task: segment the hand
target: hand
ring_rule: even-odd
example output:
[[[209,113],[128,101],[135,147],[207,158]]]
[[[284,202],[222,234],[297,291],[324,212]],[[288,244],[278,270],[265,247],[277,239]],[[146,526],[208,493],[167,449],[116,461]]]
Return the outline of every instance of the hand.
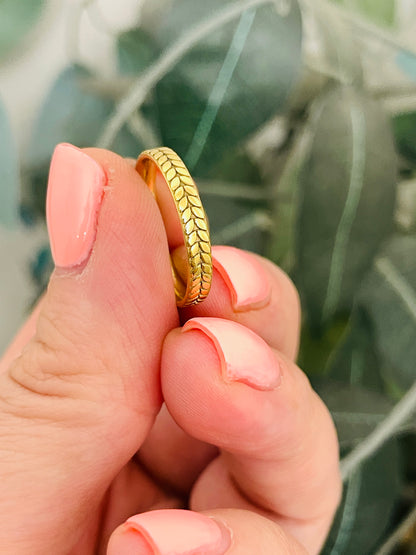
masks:
[[[319,553],[331,523],[341,492],[336,434],[328,411],[311,388],[306,377],[295,364],[299,331],[299,305],[296,290],[284,273],[266,259],[228,247],[214,247],[214,273],[211,293],[202,305],[176,311],[166,234],[158,207],[148,189],[129,162],[108,151],[57,146],[50,172],[48,222],[56,266],[47,292],[3,358],[0,367],[0,552],[4,555],[38,554],[115,555],[139,554],[272,555],[279,553]]]

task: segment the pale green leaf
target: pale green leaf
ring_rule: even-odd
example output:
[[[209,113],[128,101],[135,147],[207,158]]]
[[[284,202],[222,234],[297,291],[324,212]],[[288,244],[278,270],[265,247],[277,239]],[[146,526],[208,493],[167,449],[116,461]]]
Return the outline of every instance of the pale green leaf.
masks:
[[[31,30],[37,22],[41,14],[45,3],[44,0],[0,0],[0,58],[3,58],[16,48]]]
[[[331,0],[337,3],[344,5],[345,7],[358,12],[367,18],[377,23],[387,26],[394,26],[395,22],[395,4],[396,0]]]
[[[0,100],[0,224],[9,227],[14,227],[18,220],[19,216],[19,198],[20,184],[18,162],[16,147],[6,110],[2,102]]]

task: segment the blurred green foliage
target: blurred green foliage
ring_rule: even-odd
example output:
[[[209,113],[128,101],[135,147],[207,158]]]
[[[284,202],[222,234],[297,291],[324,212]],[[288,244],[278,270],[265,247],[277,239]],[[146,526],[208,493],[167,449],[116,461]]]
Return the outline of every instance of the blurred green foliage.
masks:
[[[391,116],[368,85],[361,57],[362,46],[348,27],[320,2],[312,13],[305,2],[283,1],[252,8],[204,37],[161,77],[141,107],[133,112],[109,147],[122,155],[135,157],[143,149],[162,144],[172,147],[185,159],[200,187],[214,239],[267,255],[291,274],[301,294],[304,316],[299,362],[331,410],[339,434],[341,453],[346,454],[368,435],[415,380],[416,338],[416,206],[407,199],[416,198],[416,112],[403,110]],[[158,64],[159,57],[192,28],[233,2],[226,0],[174,0],[165,4],[162,17],[156,0],[146,0],[141,25],[119,33],[114,39],[118,73],[113,87],[80,61],[63,69],[49,90],[32,130],[30,145],[18,166],[15,144],[4,107],[0,104],[0,224],[8,227],[19,220],[19,206],[26,219],[42,218],[49,159],[57,142],[67,141],[82,147],[96,144],[112,116],[143,72]],[[363,555],[373,553],[396,523],[396,508],[401,506],[404,490],[415,477],[408,472],[413,432],[404,438],[394,437],[352,475],[346,485],[343,501],[323,553],[330,554]],[[0,57],[10,54],[42,12],[43,2],[2,0],[0,4]],[[333,0],[381,25],[394,28],[396,20],[394,0]],[[41,249],[29,268],[39,291],[45,286],[52,262],[46,248]],[[320,41],[319,63],[312,64],[306,53],[312,27]],[[396,70],[407,76],[416,59],[407,53],[405,69],[398,53]],[[19,170],[23,181],[19,191]]]
[[[42,0],[0,0],[0,60],[6,60],[6,55],[9,59],[13,57],[16,48],[21,47],[22,43],[27,37],[41,16],[45,2]]]

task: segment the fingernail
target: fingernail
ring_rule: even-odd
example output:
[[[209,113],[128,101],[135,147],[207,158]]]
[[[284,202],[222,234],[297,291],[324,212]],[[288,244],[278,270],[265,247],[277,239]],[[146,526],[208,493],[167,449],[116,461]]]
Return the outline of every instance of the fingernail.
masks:
[[[212,519],[201,514],[185,510],[169,509],[171,510],[156,510],[140,514],[129,518],[110,542],[109,555],[115,555],[127,553],[134,555],[224,555],[231,544],[231,535],[226,525],[220,525]]]
[[[102,199],[106,176],[101,166],[93,159],[78,148],[63,142],[56,147],[51,162],[49,175],[46,210],[48,230],[53,258],[56,266],[67,268],[81,264],[89,257],[95,238],[98,212]]]
[[[251,330],[240,324],[225,319],[209,317],[199,317],[188,320],[181,330],[185,332],[189,330],[196,329],[206,334],[214,344],[219,357],[223,379],[227,382],[241,382],[261,390],[274,390],[281,382],[281,368],[276,356],[264,340]]]
[[[234,310],[241,311],[264,307],[269,302],[271,293],[271,285],[266,272],[257,260],[243,251],[234,247],[214,246],[212,249],[213,265],[223,278],[230,292]]]

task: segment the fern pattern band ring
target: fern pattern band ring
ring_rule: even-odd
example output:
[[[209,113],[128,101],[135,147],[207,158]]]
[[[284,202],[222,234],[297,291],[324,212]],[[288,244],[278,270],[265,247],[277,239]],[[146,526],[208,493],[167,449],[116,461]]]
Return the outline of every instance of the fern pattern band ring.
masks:
[[[177,212],[185,246],[187,262],[186,269],[179,266],[176,259],[171,256],[172,272],[177,306],[182,307],[196,304],[202,302],[207,296],[211,287],[212,271],[211,245],[209,231],[209,224],[195,183],[181,158],[171,149],[166,146],[143,151],[137,159],[136,169],[149,187],[159,204],[157,189],[157,175],[159,171],[169,190]]]

